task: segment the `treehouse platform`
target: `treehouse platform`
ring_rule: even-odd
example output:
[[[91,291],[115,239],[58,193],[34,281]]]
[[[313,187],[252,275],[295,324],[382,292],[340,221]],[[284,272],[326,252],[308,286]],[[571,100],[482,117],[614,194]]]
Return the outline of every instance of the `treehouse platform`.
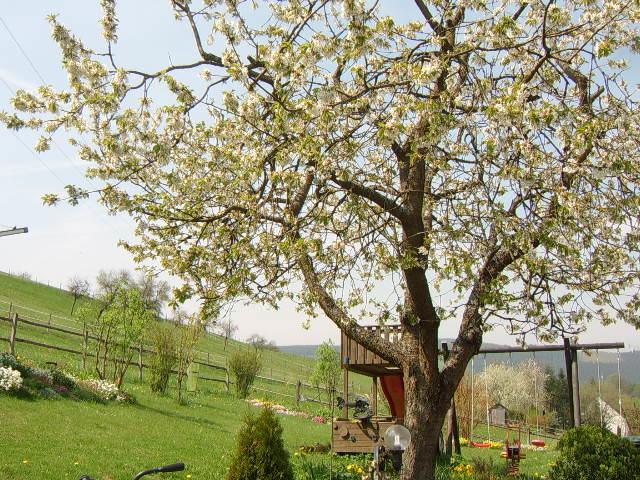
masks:
[[[401,368],[389,362],[342,333],[341,340],[341,361],[344,378],[344,403],[341,417],[332,421],[332,450],[338,454],[372,453],[376,445],[381,445],[387,429],[393,425],[402,424],[404,417],[404,386]],[[372,378],[372,383],[368,415],[359,410],[356,418],[349,418],[349,409],[356,406],[349,400],[349,372],[361,374]],[[374,326],[363,327],[392,342],[401,341],[401,325],[380,327]],[[380,386],[389,404],[391,416],[378,416],[378,386]]]
[[[400,367],[392,364],[349,337],[343,332],[341,335],[341,354],[342,368],[354,372],[373,377],[378,377],[386,375],[397,375],[402,373]],[[391,342],[399,342],[402,337],[401,325],[393,325],[384,327],[372,326],[362,327],[367,330],[372,331]]]

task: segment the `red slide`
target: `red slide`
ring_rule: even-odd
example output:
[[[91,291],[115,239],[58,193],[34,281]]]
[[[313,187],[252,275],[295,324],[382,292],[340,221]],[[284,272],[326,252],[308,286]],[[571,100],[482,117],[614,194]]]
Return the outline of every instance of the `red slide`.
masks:
[[[405,411],[404,394],[404,384],[402,375],[389,375],[380,377],[380,383],[384,394],[388,401],[392,416],[403,420]]]

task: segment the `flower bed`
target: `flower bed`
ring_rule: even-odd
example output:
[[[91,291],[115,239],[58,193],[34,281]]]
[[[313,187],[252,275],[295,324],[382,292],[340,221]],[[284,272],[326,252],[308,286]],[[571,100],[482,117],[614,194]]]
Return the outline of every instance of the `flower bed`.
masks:
[[[11,367],[0,367],[0,390],[8,391],[15,390],[19,390],[22,385],[22,377],[19,371],[15,370]]]
[[[4,392],[31,397],[54,398],[68,398],[76,400],[85,400],[101,402],[112,401],[121,401],[130,403],[134,401],[133,397],[121,391],[112,383],[105,380],[91,379],[81,380],[70,374],[58,369],[43,369],[32,364],[27,360],[21,359],[7,353],[0,353],[0,393]]]
[[[253,406],[272,409],[277,414],[300,417],[311,419],[314,423],[326,423],[326,419],[322,416],[318,415],[312,415],[304,412],[292,410],[282,405],[271,402],[265,400],[257,399],[250,399],[246,401]]]

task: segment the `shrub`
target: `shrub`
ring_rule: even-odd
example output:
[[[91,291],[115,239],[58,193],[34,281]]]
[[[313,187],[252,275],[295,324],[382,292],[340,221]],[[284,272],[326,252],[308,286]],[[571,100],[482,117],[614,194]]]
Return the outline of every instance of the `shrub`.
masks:
[[[82,382],[83,386],[89,389],[94,393],[101,399],[106,401],[113,400],[117,399],[119,392],[118,387],[114,384],[106,380],[94,379],[96,380],[88,380]]]
[[[585,426],[580,428],[570,430],[563,435],[558,444],[560,456],[556,463],[549,472],[549,479],[556,480],[640,480],[640,451],[629,441],[618,437],[612,433],[597,426]]]
[[[154,352],[151,359],[150,368],[151,372],[150,385],[151,391],[157,393],[165,393],[167,389],[171,371],[177,363],[176,350],[176,341],[173,329],[165,325],[158,325],[151,333],[151,339]]]
[[[0,390],[8,391],[13,390],[17,390],[21,388],[22,382],[22,377],[19,371],[14,369],[10,367],[0,367]]]
[[[317,388],[325,388],[329,402],[332,402],[332,391],[336,391],[340,378],[341,374],[340,355],[335,349],[331,341],[328,341],[321,344],[316,351],[316,361],[314,369],[310,379],[311,383]]]
[[[11,354],[9,353],[3,352],[1,353],[0,354],[0,367],[9,367],[15,370],[18,370],[18,367],[19,363],[15,357]]]
[[[238,434],[236,450],[232,458],[226,480],[293,480],[293,472],[290,462],[288,453],[285,449],[282,437],[282,428],[274,412],[269,409],[263,409],[260,415],[256,417],[248,413]]]
[[[262,367],[259,353],[255,350],[248,350],[244,351],[237,351],[231,354],[229,358],[228,366],[235,383],[236,394],[238,398],[245,398],[247,397],[257,375]]]
[[[53,384],[64,387],[69,390],[75,388],[76,382],[72,378],[62,371],[57,369],[52,369],[50,373]]]

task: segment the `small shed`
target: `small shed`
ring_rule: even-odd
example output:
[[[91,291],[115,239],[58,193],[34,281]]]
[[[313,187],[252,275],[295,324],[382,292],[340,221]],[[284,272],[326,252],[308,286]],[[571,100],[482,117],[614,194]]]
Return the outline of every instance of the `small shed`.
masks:
[[[489,409],[489,419],[491,425],[506,426],[508,419],[508,410],[502,404],[498,403]]]

